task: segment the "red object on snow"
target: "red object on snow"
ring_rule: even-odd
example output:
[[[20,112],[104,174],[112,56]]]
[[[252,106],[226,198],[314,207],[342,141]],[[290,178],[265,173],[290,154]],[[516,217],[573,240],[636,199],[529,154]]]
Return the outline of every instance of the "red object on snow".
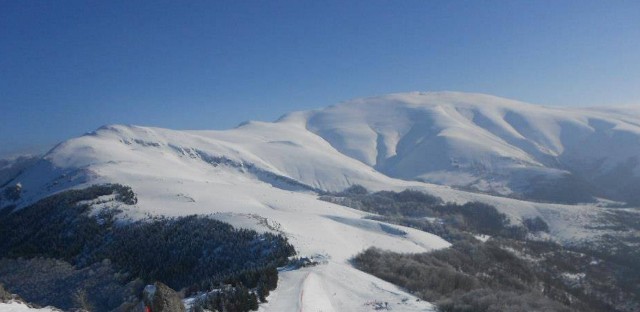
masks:
[[[145,306],[145,310],[143,311],[148,312],[152,312],[149,306]]]

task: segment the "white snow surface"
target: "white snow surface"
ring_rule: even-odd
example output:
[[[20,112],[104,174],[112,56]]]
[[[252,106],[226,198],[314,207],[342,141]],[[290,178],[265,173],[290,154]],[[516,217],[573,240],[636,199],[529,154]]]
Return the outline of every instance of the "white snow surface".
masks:
[[[0,302],[0,311],[3,312],[21,312],[28,311],[51,312],[59,312],[60,310],[53,308],[49,307],[41,308],[33,308],[21,302],[17,301],[11,301],[4,303]]]
[[[208,215],[240,227],[284,233],[301,255],[326,255],[328,264],[282,273],[280,285],[262,311],[371,311],[376,301],[387,302],[397,311],[429,311],[434,308],[393,285],[354,269],[348,261],[351,257],[371,246],[398,252],[423,252],[449,246],[448,242],[434,235],[408,228],[365,219],[367,213],[318,200],[316,190],[338,191],[359,183],[371,190],[401,190],[409,188],[424,191],[452,202],[482,201],[494,205],[514,221],[539,216],[549,224],[553,239],[564,241],[588,239],[599,233],[584,226],[597,220],[602,208],[584,205],[563,205],[536,203],[461,191],[445,186],[401,179],[416,179],[472,182],[483,180],[485,187],[509,189],[508,182],[487,180],[488,173],[498,177],[507,177],[518,172],[553,173],[560,170],[546,165],[586,148],[595,148],[586,155],[586,161],[611,152],[595,146],[594,134],[610,139],[610,147],[628,144],[603,164],[611,166],[631,155],[640,155],[640,121],[634,124],[631,117],[621,118],[619,113],[599,110],[574,110],[546,108],[484,95],[448,93],[397,94],[351,101],[322,110],[292,113],[273,123],[251,122],[227,131],[180,131],[158,128],[118,125],[106,126],[86,135],[59,144],[32,167],[13,180],[24,186],[19,208],[55,192],[99,183],[120,183],[132,187],[138,198],[137,205],[121,207],[125,218],[144,218],[150,215],[181,216],[193,214]]]
[[[360,161],[392,177],[407,179],[416,179],[441,184],[469,187],[478,190],[506,194],[526,188],[531,177],[542,175],[552,177],[567,173],[567,167],[587,175],[604,174],[629,161],[636,161],[640,153],[640,116],[638,107],[599,109],[576,109],[544,107],[482,94],[451,92],[412,92],[352,100],[322,110],[292,113],[281,118],[279,122],[300,125],[321,136],[342,153]],[[633,169],[636,176],[640,175],[640,167],[635,163]]]

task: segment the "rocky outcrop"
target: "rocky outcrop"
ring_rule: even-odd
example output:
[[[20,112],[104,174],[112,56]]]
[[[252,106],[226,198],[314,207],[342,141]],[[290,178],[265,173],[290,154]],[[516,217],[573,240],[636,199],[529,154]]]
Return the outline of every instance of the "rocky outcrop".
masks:
[[[151,309],[152,312],[186,312],[185,308],[178,293],[173,290],[164,284],[159,282],[157,282],[152,285],[147,285],[143,292],[143,304]]]
[[[2,284],[0,284],[0,302],[6,302],[13,299],[13,298],[12,294],[5,290]]]

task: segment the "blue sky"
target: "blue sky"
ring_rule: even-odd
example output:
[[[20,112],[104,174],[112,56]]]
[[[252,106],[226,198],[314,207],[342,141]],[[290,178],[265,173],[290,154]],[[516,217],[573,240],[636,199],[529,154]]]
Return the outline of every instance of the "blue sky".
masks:
[[[640,104],[640,1],[449,1],[63,1],[34,1],[0,0],[0,157],[23,151],[44,150],[57,142],[114,122],[182,129],[226,129],[246,120],[273,120],[286,112],[322,107],[348,99],[394,92],[450,90],[487,93],[539,104],[561,106],[591,106]]]

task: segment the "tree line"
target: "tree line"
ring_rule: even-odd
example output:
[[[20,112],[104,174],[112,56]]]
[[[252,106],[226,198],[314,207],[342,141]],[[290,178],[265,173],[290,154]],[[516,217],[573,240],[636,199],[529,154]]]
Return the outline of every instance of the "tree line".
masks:
[[[104,261],[108,258],[108,263],[119,275],[123,284],[139,279],[147,283],[159,281],[188,295],[224,288],[227,305],[248,306],[232,300],[247,300],[253,302],[253,297],[231,296],[247,289],[257,301],[264,301],[269,292],[277,286],[277,267],[286,264],[289,256],[295,254],[295,250],[284,236],[268,233],[260,234],[254,231],[234,228],[228,224],[202,216],[191,216],[176,218],[157,217],[152,219],[135,221],[117,219],[118,209],[104,209],[94,212],[89,205],[80,203],[106,195],[115,195],[116,200],[124,204],[134,204],[137,200],[131,188],[116,184],[90,186],[81,190],[70,190],[43,199],[32,205],[13,212],[3,211],[0,218],[0,258],[44,258],[61,260],[68,263],[76,269],[82,269]],[[96,311],[106,311],[114,307],[97,304]],[[87,293],[88,301],[97,298],[97,294]],[[44,305],[48,302],[34,302]]]

